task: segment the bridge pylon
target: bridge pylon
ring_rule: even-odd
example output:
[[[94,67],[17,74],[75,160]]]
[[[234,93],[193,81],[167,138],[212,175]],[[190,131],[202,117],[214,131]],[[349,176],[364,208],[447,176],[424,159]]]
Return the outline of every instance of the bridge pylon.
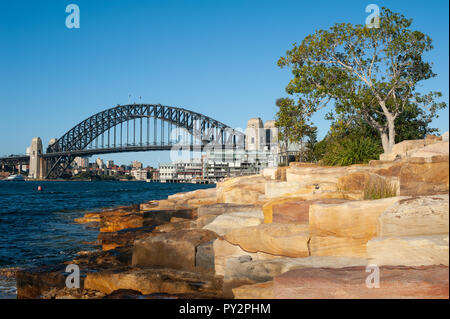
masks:
[[[43,179],[46,177],[47,165],[47,161],[42,157],[43,151],[42,141],[40,137],[33,138],[29,149],[30,150],[29,157],[30,155],[29,168],[29,177],[35,179]]]

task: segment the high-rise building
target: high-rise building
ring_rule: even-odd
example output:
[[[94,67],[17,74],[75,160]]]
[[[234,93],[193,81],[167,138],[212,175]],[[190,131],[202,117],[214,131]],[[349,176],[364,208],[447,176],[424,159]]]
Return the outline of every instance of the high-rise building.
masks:
[[[102,159],[101,158],[97,158],[96,161],[97,167],[99,168],[103,168],[104,164]]]
[[[74,161],[74,164],[79,168],[87,168],[89,165],[89,158],[87,157],[76,157]]]
[[[114,161],[112,160],[107,160],[106,163],[107,168],[112,168],[114,165]]]

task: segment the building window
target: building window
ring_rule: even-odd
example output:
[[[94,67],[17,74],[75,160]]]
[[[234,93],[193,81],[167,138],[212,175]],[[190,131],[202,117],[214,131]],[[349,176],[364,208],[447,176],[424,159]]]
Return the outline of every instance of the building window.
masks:
[[[255,142],[254,143],[255,139],[253,136],[251,139],[251,144],[254,144]]]

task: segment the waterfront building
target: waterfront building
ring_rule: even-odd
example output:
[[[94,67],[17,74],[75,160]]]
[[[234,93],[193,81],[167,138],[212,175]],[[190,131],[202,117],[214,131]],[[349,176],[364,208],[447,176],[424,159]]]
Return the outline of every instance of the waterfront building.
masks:
[[[131,176],[132,176],[137,180],[142,181],[146,181],[147,179],[147,170],[140,168],[135,168],[131,170]]]
[[[106,166],[109,170],[110,169],[114,167],[114,161],[112,160],[107,160],[106,162]]]
[[[163,164],[159,164],[159,170],[160,180],[161,182],[165,182],[169,181],[171,182],[176,180],[176,165],[173,163],[165,163]]]
[[[176,179],[179,182],[187,182],[195,180],[199,180],[203,178],[203,165],[201,159],[194,159],[189,161],[178,161],[175,163]]]

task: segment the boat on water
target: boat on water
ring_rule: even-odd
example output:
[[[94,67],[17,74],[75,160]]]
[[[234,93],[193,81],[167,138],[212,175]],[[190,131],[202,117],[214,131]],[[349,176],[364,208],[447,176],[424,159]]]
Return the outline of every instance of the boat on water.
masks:
[[[6,178],[2,180],[4,181],[25,181],[25,178],[21,175],[11,175]]]

